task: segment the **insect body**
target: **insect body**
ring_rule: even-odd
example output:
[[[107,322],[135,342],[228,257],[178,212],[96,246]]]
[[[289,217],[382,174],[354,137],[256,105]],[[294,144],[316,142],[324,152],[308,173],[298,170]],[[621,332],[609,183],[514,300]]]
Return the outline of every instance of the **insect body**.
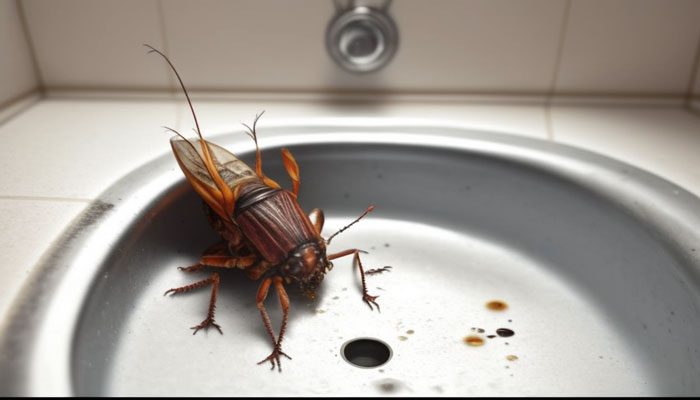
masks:
[[[182,87],[193,115],[199,140],[190,141],[174,130],[167,128],[178,135],[171,139],[171,145],[177,161],[188,181],[204,201],[210,223],[223,240],[206,250],[198,263],[181,269],[189,272],[198,271],[206,267],[244,270],[248,277],[255,280],[262,279],[257,294],[257,305],[273,347],[272,353],[258,364],[269,362],[280,369],[280,355],[292,359],[282,351],[281,345],[287,326],[290,303],[284,285],[296,283],[308,298],[313,298],[326,273],[333,268],[332,260],[351,255],[361,274],[363,300],[372,310],[372,305],[379,307],[375,297],[368,294],[365,282],[365,273],[359,255],[361,250],[354,248],[328,255],[326,248],[334,236],[348,228],[374,209],[369,206],[357,219],[327,239],[320,235],[325,220],[321,209],[314,209],[307,217],[297,202],[299,187],[299,168],[292,154],[286,149],[282,149],[283,164],[293,184],[292,192],[285,190],[262,172],[260,151],[258,146],[256,129],[258,114],[252,127],[246,127],[256,146],[256,161],[254,170],[224,148],[204,140],[188,94],[179,75],[168,58],[158,50],[148,46],[153,51],[164,57],[175,73]],[[219,274],[214,272],[207,279],[182,287],[170,289],[166,293],[181,293],[212,285],[211,295],[207,317],[193,328],[195,332],[212,326],[221,331],[214,318],[219,281]],[[282,306],[283,318],[279,333],[276,337],[264,304],[271,285],[275,288]],[[368,274],[386,271],[385,268],[367,271]]]

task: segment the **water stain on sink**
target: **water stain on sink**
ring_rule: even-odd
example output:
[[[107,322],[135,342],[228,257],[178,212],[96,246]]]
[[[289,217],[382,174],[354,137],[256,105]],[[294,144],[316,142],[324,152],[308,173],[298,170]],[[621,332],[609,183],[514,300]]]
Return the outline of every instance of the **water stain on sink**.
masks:
[[[410,390],[404,383],[396,379],[386,378],[375,382],[378,389],[382,392],[386,394],[390,394],[398,392],[402,390],[402,389],[406,389]]]
[[[475,335],[470,335],[464,338],[464,342],[468,345],[474,347],[479,347],[484,345],[485,343],[484,339],[479,336]]]
[[[509,305],[505,302],[501,300],[492,300],[486,304],[486,306],[489,310],[496,311],[503,311],[507,309]]]

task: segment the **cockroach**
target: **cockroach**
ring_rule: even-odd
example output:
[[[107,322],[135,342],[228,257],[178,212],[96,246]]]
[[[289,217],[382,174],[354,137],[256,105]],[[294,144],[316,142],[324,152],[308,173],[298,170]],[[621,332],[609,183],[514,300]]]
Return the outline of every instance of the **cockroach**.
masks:
[[[187,272],[199,271],[206,267],[226,269],[242,269],[251,280],[262,279],[256,297],[256,303],[273,347],[271,354],[257,364],[269,362],[281,372],[280,356],[291,358],[283,352],[281,346],[287,327],[290,303],[284,284],[298,283],[301,291],[307,298],[314,299],[326,273],[333,268],[332,260],[353,255],[353,264],[359,267],[362,286],[362,299],[373,311],[373,305],[380,309],[375,297],[368,293],[364,275],[387,271],[390,266],[365,272],[360,259],[361,250],[355,248],[328,254],[327,247],[335,236],[359,221],[375,208],[371,205],[356,219],[326,239],[321,236],[324,219],[323,211],[315,207],[307,217],[298,203],[300,180],[299,168],[291,152],[284,147],[281,152],[284,167],[292,182],[292,191],[282,189],[278,183],[264,174],[256,129],[257,123],[262,114],[257,115],[251,127],[245,124],[246,132],[255,143],[255,170],[251,168],[233,154],[221,147],[204,139],[190,97],[178,72],[165,54],[146,44],[150,53],[157,53],[165,59],[177,78],[184,93],[194,120],[198,139],[189,140],[174,129],[165,128],[176,135],[170,141],[175,157],[187,180],[203,201],[209,222],[223,240],[205,250],[197,264],[179,268]],[[192,328],[195,334],[200,330],[214,327],[222,334],[221,327],[214,321],[215,309],[220,280],[218,272],[213,272],[208,278],[188,285],[167,290],[164,295],[184,293],[211,285],[211,295],[206,319]],[[279,298],[283,314],[278,336],[273,331],[270,319],[264,305],[270,286],[274,286]]]

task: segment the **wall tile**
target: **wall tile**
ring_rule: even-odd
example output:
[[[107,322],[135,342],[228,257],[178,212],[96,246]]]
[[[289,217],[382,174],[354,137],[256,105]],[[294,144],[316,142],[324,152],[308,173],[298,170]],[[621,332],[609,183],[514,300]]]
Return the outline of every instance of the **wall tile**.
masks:
[[[394,2],[397,18],[402,21],[404,36],[402,52],[397,55],[395,72],[398,85],[408,82],[417,87],[427,89],[502,92],[546,92],[551,85],[565,8],[565,1],[492,1],[443,1],[437,2],[412,0]]]
[[[40,0],[24,0],[23,5],[26,12],[30,34],[35,45],[42,80],[49,87],[103,87],[119,89],[146,88],[167,88],[170,81],[163,63],[146,54],[143,43],[148,43],[159,48],[163,47],[158,0],[107,0],[103,1],[77,0],[48,1]]]
[[[391,64],[381,72],[360,76],[347,73],[336,67],[326,52],[324,42],[325,29],[334,12],[333,2],[325,0],[308,0],[289,2],[266,0],[223,1],[211,0],[193,2],[179,0],[163,2],[167,39],[173,59],[190,87],[199,89],[274,90],[372,89],[426,91],[517,92],[546,91],[551,84],[565,3],[557,0],[514,1],[510,0],[427,2],[422,0],[405,0],[393,2],[389,12],[395,17],[400,33],[400,48]]]
[[[30,51],[26,36],[23,30],[16,0],[0,0],[0,106],[37,88],[38,84]]]
[[[700,34],[700,0],[572,0],[566,36],[556,88],[557,93],[673,94],[682,95],[687,91],[692,65]]]
[[[391,64],[381,72],[365,75],[348,74],[335,65],[325,51],[324,34],[335,8],[331,0],[278,1],[274,0],[165,0],[103,0],[67,0],[56,2],[41,0],[22,0],[38,56],[41,75],[49,88],[172,88],[173,78],[164,62],[146,57],[140,43],[147,42],[168,51],[191,89],[247,91],[332,91],[359,90],[490,93],[548,93],[557,73],[556,92],[560,94],[592,93],[599,94],[684,94],[687,89],[692,62],[700,33],[700,2],[695,0],[572,0],[559,72],[555,68],[567,0],[444,0],[439,2],[404,0],[392,2],[390,12],[398,22],[401,38],[399,50]]]

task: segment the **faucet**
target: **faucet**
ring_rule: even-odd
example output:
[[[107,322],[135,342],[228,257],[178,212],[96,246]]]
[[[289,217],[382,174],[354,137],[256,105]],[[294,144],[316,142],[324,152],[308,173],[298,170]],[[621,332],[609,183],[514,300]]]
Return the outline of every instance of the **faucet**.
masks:
[[[373,7],[365,5],[358,5],[354,0],[347,6],[343,6],[339,0],[335,0],[336,13],[328,26],[326,33],[326,47],[333,60],[345,70],[356,73],[366,73],[376,71],[387,65],[397,51],[399,37],[396,25],[387,11],[392,0],[385,0],[381,7]]]

